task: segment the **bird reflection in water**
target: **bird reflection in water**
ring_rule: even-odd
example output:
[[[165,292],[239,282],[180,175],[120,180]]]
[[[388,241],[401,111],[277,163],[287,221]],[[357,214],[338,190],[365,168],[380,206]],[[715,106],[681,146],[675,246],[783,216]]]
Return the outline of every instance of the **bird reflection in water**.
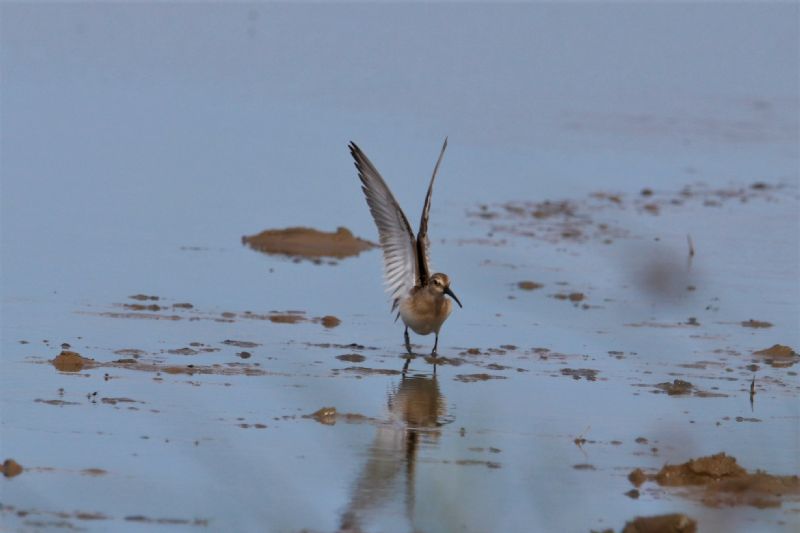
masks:
[[[420,446],[436,445],[441,435],[440,427],[452,420],[445,420],[445,404],[435,375],[418,375],[408,376],[404,373],[399,383],[393,386],[388,398],[389,421],[379,427],[368,451],[368,460],[354,485],[350,501],[341,518],[340,532],[362,532],[362,522],[370,513],[400,494],[404,495],[404,506],[407,519],[412,523],[414,514],[415,474],[417,454]]]

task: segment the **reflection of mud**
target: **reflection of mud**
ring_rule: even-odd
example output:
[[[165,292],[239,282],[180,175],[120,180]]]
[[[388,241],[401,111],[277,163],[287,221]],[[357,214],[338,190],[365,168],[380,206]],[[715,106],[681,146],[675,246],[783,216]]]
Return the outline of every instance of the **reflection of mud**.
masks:
[[[693,533],[697,531],[697,525],[696,521],[683,514],[668,514],[649,517],[637,517],[633,520],[627,523],[621,533]]]
[[[374,243],[355,237],[347,228],[339,227],[336,232],[322,232],[314,229],[299,227],[294,227],[280,230],[266,230],[256,235],[242,237],[242,243],[248,245],[253,249],[270,254],[277,254],[289,256],[298,259],[309,259],[318,261],[324,257],[340,259],[357,255],[363,251],[377,247]]]
[[[789,476],[778,476],[759,471],[749,473],[737,463],[736,459],[723,453],[695,459],[679,465],[666,465],[656,474],[647,476],[639,469],[632,472],[628,478],[638,486],[643,482],[642,477],[666,487],[695,487],[699,489],[683,494],[711,507],[745,505],[761,508],[780,507],[783,501],[800,501],[800,479],[797,475]]]

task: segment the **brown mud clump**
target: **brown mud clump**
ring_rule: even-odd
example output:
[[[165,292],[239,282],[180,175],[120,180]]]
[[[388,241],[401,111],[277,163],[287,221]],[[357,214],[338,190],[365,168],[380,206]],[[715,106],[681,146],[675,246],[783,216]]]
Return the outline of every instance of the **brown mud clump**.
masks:
[[[12,459],[6,459],[0,466],[0,471],[5,477],[10,478],[17,476],[23,472],[23,467],[18,463]]]
[[[696,521],[683,514],[668,514],[649,517],[637,517],[633,520],[627,523],[621,533],[693,533],[697,531],[697,525]]]
[[[687,487],[697,489],[682,495],[697,499],[705,505],[712,507],[745,505],[761,508],[780,507],[783,501],[788,500],[796,502],[800,500],[800,479],[797,475],[783,476],[772,475],[761,471],[750,473],[737,464],[736,459],[723,453],[694,459],[679,465],[665,465],[657,474],[646,477],[664,487]],[[633,482],[635,471],[630,474],[629,479]],[[637,474],[636,481],[641,480]]]
[[[462,374],[456,375],[453,379],[460,382],[469,383],[481,381],[486,381],[494,379],[506,379],[505,376],[486,374],[488,373],[479,373],[477,374]]]
[[[519,289],[528,291],[532,291],[543,287],[545,285],[531,281],[520,281],[517,285]]]
[[[720,453],[715,455],[691,460],[680,465],[665,465],[656,475],[655,480],[662,486],[704,485],[726,477],[740,477],[746,475],[746,471],[738,465],[735,458]]]
[[[294,324],[305,321],[306,319],[303,315],[297,314],[274,314],[267,316],[269,320],[274,323],[289,324]]]
[[[795,352],[791,347],[778,344],[776,344],[771,347],[763,350],[752,352],[756,355],[764,356],[766,362],[775,368],[785,368],[790,367],[799,361],[800,361],[800,355]]]
[[[758,328],[769,328],[773,326],[773,324],[769,322],[750,319],[746,321],[741,322],[741,327]]]
[[[631,483],[637,487],[641,486],[647,479],[647,475],[639,468],[635,468],[628,476],[628,478]]]
[[[286,228],[288,229],[266,230],[256,235],[242,237],[242,242],[255,250],[271,254],[279,254],[301,259],[314,259],[318,260],[324,257],[339,259],[355,256],[364,251],[378,246],[374,243],[355,237],[347,228],[339,227],[336,232],[324,232],[309,228],[299,227]]]
[[[330,315],[325,315],[320,320],[322,325],[326,328],[334,328],[341,324],[341,320],[337,317]]]
[[[362,362],[366,360],[365,356],[358,354],[353,353],[349,354],[342,354],[335,357],[340,360],[349,362],[358,363]]]
[[[85,358],[76,352],[66,350],[62,350],[60,354],[54,358],[51,362],[56,369],[62,372],[78,372],[84,368],[94,366],[95,362],[93,359]]]

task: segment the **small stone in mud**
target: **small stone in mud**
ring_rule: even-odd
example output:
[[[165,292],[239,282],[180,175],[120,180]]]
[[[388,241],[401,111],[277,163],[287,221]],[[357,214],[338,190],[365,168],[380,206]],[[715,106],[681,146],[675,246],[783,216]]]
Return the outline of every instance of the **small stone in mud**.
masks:
[[[0,470],[6,478],[11,478],[17,476],[23,472],[23,467],[18,463],[14,460],[9,458],[4,461],[2,465],[0,465]]]
[[[326,328],[334,328],[341,324],[341,320],[335,316],[329,315],[323,316],[321,320],[322,325]]]
[[[591,464],[581,463],[583,464],[576,464],[572,466],[576,470],[596,470],[595,466]]]
[[[242,359],[246,359],[250,358],[252,354],[251,353],[246,351],[241,351],[243,352],[238,352],[236,355]]]
[[[349,362],[358,363],[365,361],[366,357],[359,354],[352,353],[350,354],[342,354],[335,357],[340,360]]]
[[[638,499],[640,495],[640,491],[636,489],[632,489],[624,493],[627,496],[632,499]]]
[[[529,291],[535,290],[543,287],[543,284],[531,281],[520,281],[517,285],[519,289]]]
[[[758,328],[769,328],[773,326],[773,324],[769,322],[751,319],[746,321],[741,322],[741,327]]]
[[[628,478],[631,483],[637,487],[641,486],[647,479],[647,476],[641,468],[635,468],[628,476]]]
[[[698,530],[696,521],[683,514],[667,514],[649,517],[637,517],[633,520],[627,523],[621,533],[694,533]]]
[[[67,350],[63,350],[60,354],[54,358],[51,362],[56,369],[62,372],[77,372],[81,370],[86,366],[91,366],[94,364],[94,360],[82,357],[79,353]]]

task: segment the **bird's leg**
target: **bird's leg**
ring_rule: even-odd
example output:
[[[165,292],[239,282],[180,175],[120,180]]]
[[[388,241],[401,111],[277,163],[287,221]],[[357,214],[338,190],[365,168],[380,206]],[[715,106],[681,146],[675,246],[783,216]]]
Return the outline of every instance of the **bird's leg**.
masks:
[[[438,333],[436,333],[435,342],[433,349],[431,353],[432,356],[435,357],[439,354],[437,354],[438,340]]]
[[[408,326],[406,326],[405,329],[404,334],[405,346],[407,350],[408,354],[412,355],[412,353],[409,336],[408,331]]]
[[[411,360],[411,358],[407,358],[404,364],[402,372],[402,376],[404,379]]]

